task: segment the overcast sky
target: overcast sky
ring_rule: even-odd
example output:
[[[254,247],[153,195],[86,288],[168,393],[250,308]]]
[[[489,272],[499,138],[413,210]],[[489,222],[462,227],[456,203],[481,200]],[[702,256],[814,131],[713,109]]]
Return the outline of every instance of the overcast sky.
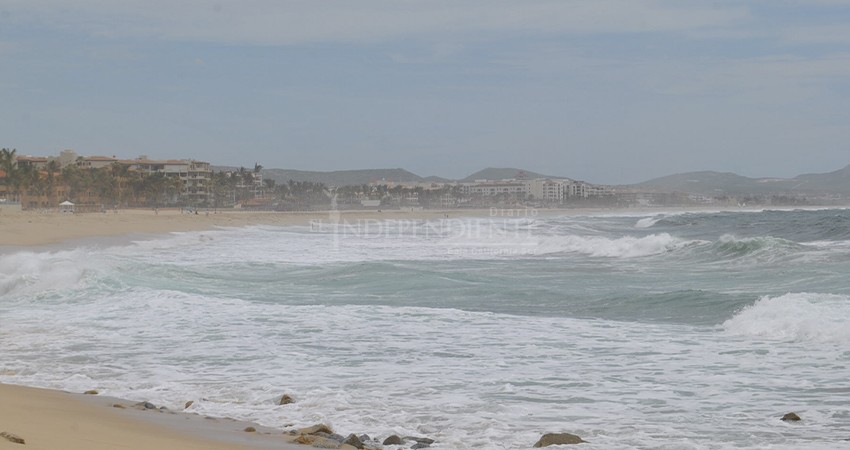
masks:
[[[746,176],[783,176],[836,170],[850,163],[850,0],[673,1],[651,0],[259,0],[226,1],[0,0],[0,147],[16,148],[20,154],[53,155],[68,147],[82,154],[203,159],[218,164],[313,170],[402,167],[424,176],[462,177],[485,167],[515,167],[602,183],[635,182],[667,174],[695,170],[733,171]]]

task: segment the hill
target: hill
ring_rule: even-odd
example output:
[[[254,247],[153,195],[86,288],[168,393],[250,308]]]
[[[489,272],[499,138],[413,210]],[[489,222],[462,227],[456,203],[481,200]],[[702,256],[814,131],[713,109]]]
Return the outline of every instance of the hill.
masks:
[[[401,168],[393,169],[375,169],[328,171],[308,171],[284,169],[262,169],[263,178],[274,179],[278,183],[285,183],[291,180],[298,182],[306,181],[323,183],[327,185],[341,186],[367,184],[371,182],[381,181],[404,182],[433,182],[438,183],[459,181],[464,182],[470,182],[481,179],[496,180],[508,179],[563,178],[542,175],[537,173],[521,169],[511,168],[489,168],[476,172],[461,180],[454,180],[436,176],[423,177]],[[213,171],[222,171],[239,170],[235,167],[223,166],[212,166]]]
[[[793,178],[750,178],[731,173],[725,173],[709,171],[693,172],[672,175],[658,178],[633,185],[627,187],[651,190],[673,192],[682,192],[706,195],[731,194],[735,195],[746,194],[772,194],[795,193],[818,194],[850,194],[850,165],[844,168],[833,172],[818,174],[807,174],[799,175]]]
[[[291,180],[298,182],[310,181],[323,183],[327,185],[341,186],[367,184],[374,181],[414,182],[423,181],[423,178],[404,169],[398,168],[394,169],[375,169],[328,171],[307,171],[283,169],[262,169],[263,178],[274,180],[278,183],[285,183]],[[233,170],[233,168],[225,167],[214,167],[214,170]]]
[[[544,175],[526,170],[514,168],[486,168],[470,175],[459,181],[464,182],[471,182],[484,179],[489,180],[518,179],[552,178],[565,178]]]

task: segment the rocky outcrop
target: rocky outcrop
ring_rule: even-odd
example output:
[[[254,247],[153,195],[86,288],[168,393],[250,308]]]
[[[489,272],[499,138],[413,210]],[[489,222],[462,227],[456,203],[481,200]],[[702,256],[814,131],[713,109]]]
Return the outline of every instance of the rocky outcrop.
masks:
[[[799,421],[802,419],[796,413],[792,412],[785,414],[781,419],[781,420],[786,421]]]
[[[568,433],[549,433],[544,435],[532,446],[536,448],[549,446],[553,445],[578,444],[586,442],[578,436]]]
[[[290,395],[284,394],[281,398],[279,402],[279,405],[285,405],[290,404],[295,402],[295,401]]]

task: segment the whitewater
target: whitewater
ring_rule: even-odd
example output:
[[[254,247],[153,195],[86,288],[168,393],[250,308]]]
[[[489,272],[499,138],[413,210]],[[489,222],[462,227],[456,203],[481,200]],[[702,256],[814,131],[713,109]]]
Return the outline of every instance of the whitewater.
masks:
[[[103,394],[180,409],[192,399],[191,413],[248,420],[282,429],[324,422],[346,433],[422,435],[435,439],[434,449],[527,449],[546,432],[568,432],[584,437],[588,449],[850,449],[850,210],[763,211],[564,216],[449,218],[431,221],[341,221],[334,214],[309,226],[226,228],[124,241],[94,241],[43,249],[0,249],[0,382],[79,391],[97,389]],[[788,411],[804,418],[796,424],[779,420]],[[289,393],[297,402],[281,406],[275,401]]]

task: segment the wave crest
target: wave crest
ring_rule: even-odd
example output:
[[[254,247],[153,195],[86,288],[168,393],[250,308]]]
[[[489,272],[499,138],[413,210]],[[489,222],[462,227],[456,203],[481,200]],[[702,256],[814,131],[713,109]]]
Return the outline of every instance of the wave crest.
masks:
[[[627,258],[649,256],[661,254],[674,250],[688,243],[667,233],[661,233],[640,237],[626,236],[614,239],[592,236],[562,236],[545,239],[539,244],[544,253],[579,253],[595,257]]]
[[[58,289],[73,286],[80,282],[86,274],[87,268],[80,262],[86,260],[86,256],[82,250],[58,252],[48,252],[40,253],[25,251],[0,256],[0,297],[12,293],[34,292]]]
[[[776,297],[764,296],[753,304],[745,308],[723,324],[723,328],[730,334],[737,336],[756,337],[774,340],[825,343],[850,343],[850,329],[847,325],[847,317],[850,317],[850,297],[842,295],[805,293],[790,293]]]

